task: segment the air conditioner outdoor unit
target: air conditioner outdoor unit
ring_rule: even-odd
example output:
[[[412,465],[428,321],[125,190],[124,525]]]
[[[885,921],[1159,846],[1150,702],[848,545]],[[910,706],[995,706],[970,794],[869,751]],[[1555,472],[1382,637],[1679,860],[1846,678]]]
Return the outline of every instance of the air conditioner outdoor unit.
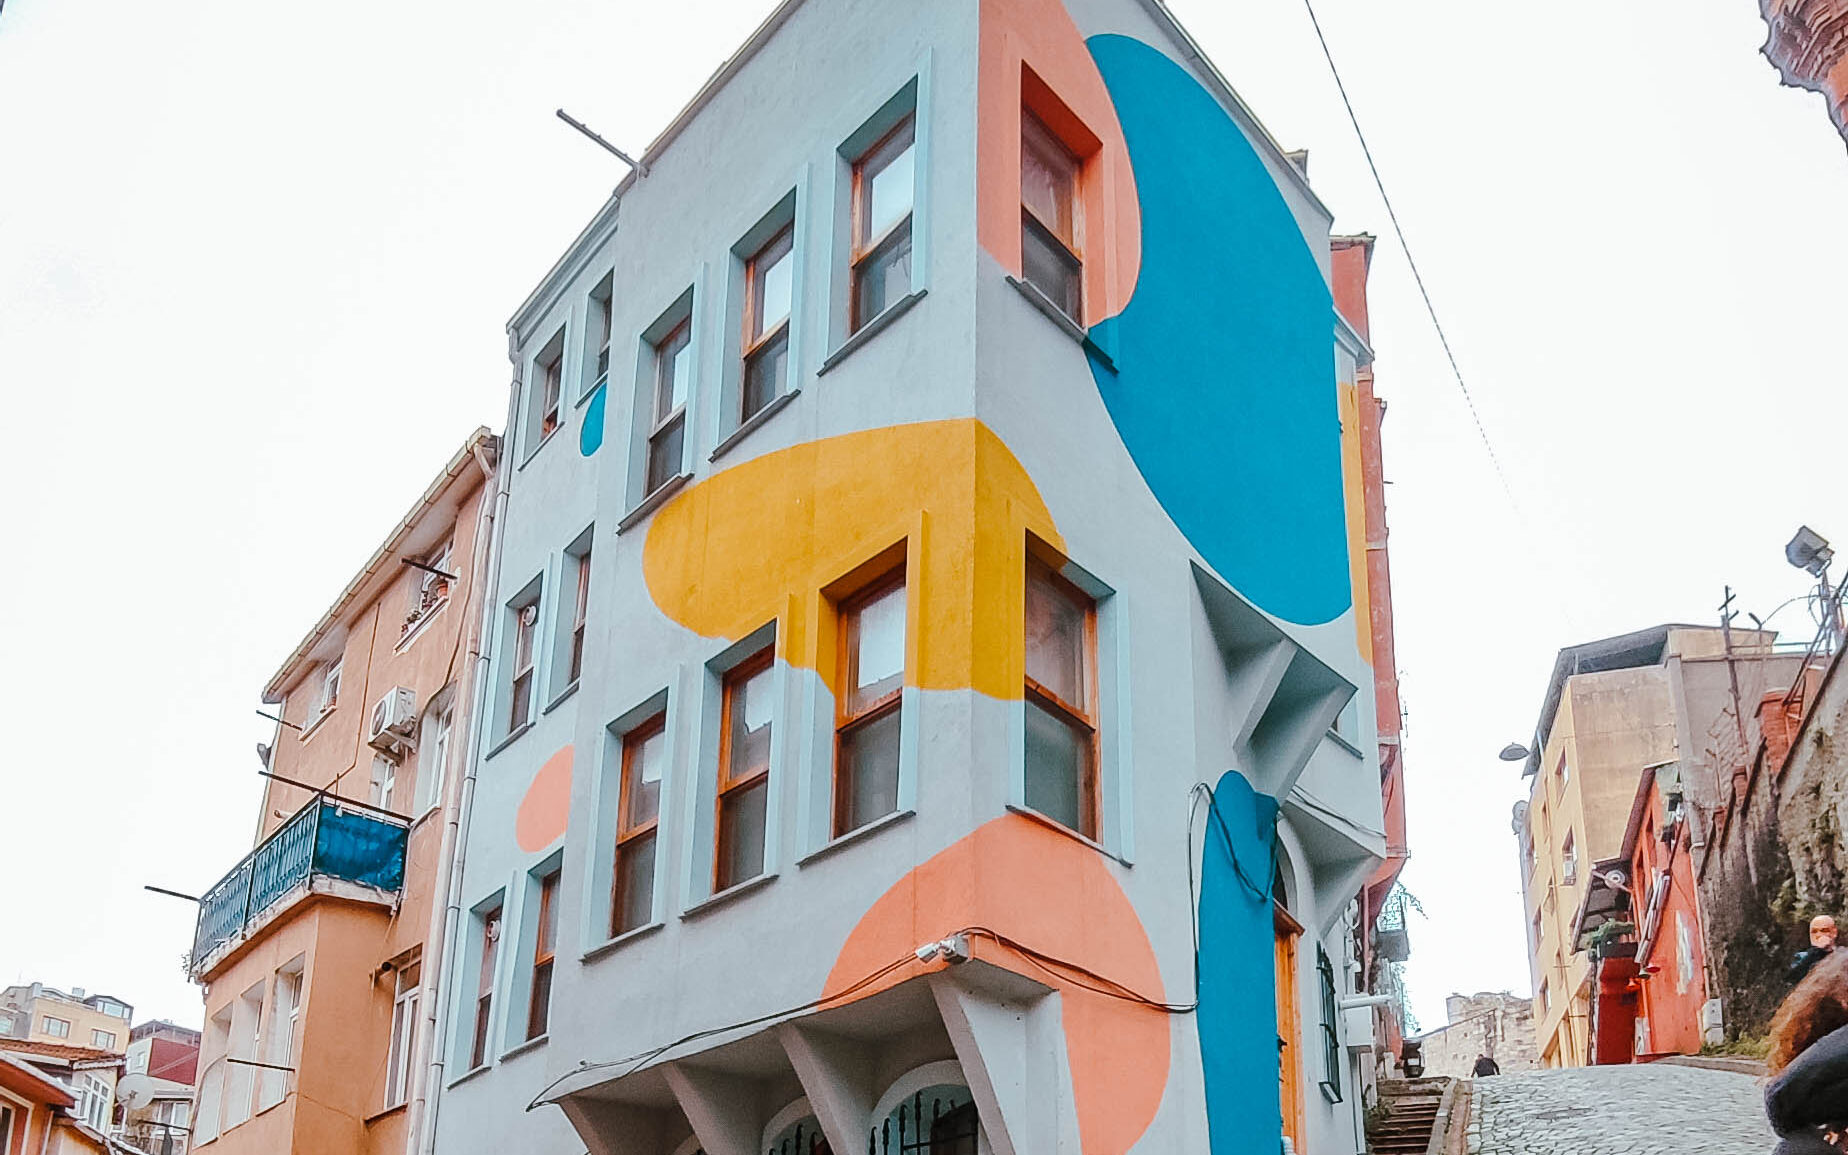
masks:
[[[414,735],[417,722],[415,713],[416,697],[414,690],[408,687],[398,686],[389,691],[373,706],[368,723],[368,743],[375,748],[392,753],[401,748],[415,749]]]

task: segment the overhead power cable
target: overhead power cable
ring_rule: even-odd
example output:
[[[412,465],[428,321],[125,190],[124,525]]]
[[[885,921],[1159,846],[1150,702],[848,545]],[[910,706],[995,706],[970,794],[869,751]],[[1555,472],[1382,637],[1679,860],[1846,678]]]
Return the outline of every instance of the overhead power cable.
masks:
[[[1311,0],[1304,0],[1305,7],[1378,191],[1381,197],[1400,248],[1404,255],[1472,420],[1503,489],[1518,514],[1520,506],[1484,425],[1410,247],[1336,64]]]

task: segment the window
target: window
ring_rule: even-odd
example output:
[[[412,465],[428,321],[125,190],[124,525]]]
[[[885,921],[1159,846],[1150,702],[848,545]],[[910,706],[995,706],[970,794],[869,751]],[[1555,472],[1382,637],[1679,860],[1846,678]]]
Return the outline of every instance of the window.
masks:
[[[903,571],[847,601],[841,608],[841,688],[838,694],[834,834],[840,836],[896,810],[900,759],[900,711],[905,667],[906,633],[906,590]]]
[[[556,337],[540,354],[535,364],[539,394],[539,439],[542,441],[557,429],[560,423],[563,356],[562,339]]]
[[[401,640],[409,635],[441,605],[447,600],[451,589],[451,583],[446,575],[451,573],[453,543],[447,542],[420,561],[421,568],[416,570],[419,579],[401,627]]]
[[[93,1048],[104,1050],[113,1050],[116,1043],[116,1035],[112,1032],[96,1029],[92,1030],[91,1044]]]
[[[652,422],[647,444],[646,493],[653,493],[681,473],[683,467],[686,409],[692,374],[691,321],[689,317],[679,322],[655,345]]]
[[[341,661],[336,661],[327,667],[323,676],[318,712],[324,714],[333,710],[337,705],[339,696],[342,665]]]
[[[72,1086],[76,1099],[72,1112],[95,1130],[106,1131],[109,1117],[110,1093],[108,1085],[94,1074],[82,1073],[73,1075]]]
[[[1562,880],[1564,884],[1571,885],[1576,884],[1578,877],[1578,864],[1576,856],[1574,832],[1568,829],[1562,848]]]
[[[234,1004],[228,1057],[234,1059],[257,1060],[261,1019],[266,983],[260,981],[243,993]],[[225,1123],[227,1129],[238,1125],[250,1117],[252,1111],[255,1067],[246,1062],[233,1062],[228,1065]]]
[[[747,421],[783,392],[787,368],[793,285],[793,224],[786,226],[746,262],[742,384],[740,392],[740,422]]]
[[[539,616],[539,606],[536,598],[515,609],[512,675],[508,731],[518,730],[530,720],[535,678],[535,638]]]
[[[1033,113],[1022,110],[1022,213],[1023,277],[1075,321],[1081,318],[1082,290],[1078,185],[1079,160]]]
[[[383,755],[375,755],[372,765],[369,799],[372,805],[384,810],[390,810],[396,786],[397,766],[394,761]]]
[[[574,609],[571,629],[567,684],[577,683],[581,675],[585,640],[591,566],[590,544],[586,542],[583,552],[576,557],[576,583]]]
[[[1538,999],[1542,1015],[1546,1014],[1550,1009],[1550,1000],[1549,983],[1546,978],[1542,978],[1538,991]]]
[[[1331,1102],[1342,1102],[1341,1055],[1338,1031],[1338,1003],[1333,964],[1325,949],[1318,947],[1318,969],[1321,986],[1321,1025],[1323,1037],[1325,1074],[1321,1085],[1325,1097]]]
[[[13,1123],[14,1113],[11,1107],[0,1105],[0,1152],[12,1152]]]
[[[1566,754],[1562,752],[1558,764],[1559,782],[1562,795],[1565,788],[1570,783],[1570,767]]]
[[[293,1067],[294,1047],[300,1022],[303,984],[303,960],[298,958],[276,974],[273,1002],[270,1013],[270,1027],[262,1061],[271,1066],[262,1070],[259,1103],[259,1110],[278,1104],[286,1097],[289,1071],[272,1069]]]
[[[557,908],[560,871],[556,869],[540,878],[526,1037],[530,1041],[548,1033],[549,1009],[559,917]]]
[[[1543,930],[1543,912],[1536,909],[1532,919],[1533,944],[1537,952],[1542,940]]]
[[[588,312],[590,321],[586,344],[588,370],[584,379],[590,382],[589,387],[582,390],[584,395],[604,386],[608,383],[613,326],[613,275],[605,277],[592,292]]]
[[[417,1032],[421,979],[421,962],[414,962],[399,969],[397,975],[388,1049],[387,1076],[384,1105],[387,1109],[401,1105],[409,1099],[414,1071],[413,1063]]]
[[[149,1049],[141,1049],[128,1054],[127,1073],[132,1074],[146,1073],[149,1059]]]
[[[652,716],[622,737],[622,745],[611,928],[612,937],[652,922],[660,789],[666,754],[665,712]]]
[[[855,332],[911,290],[912,213],[915,194],[915,116],[908,116],[853,163],[852,241],[849,332]]]
[[[1090,838],[1097,838],[1097,726],[1095,678],[1095,613],[1089,598],[1041,562],[1028,562],[1025,601],[1025,802],[1031,808]]]
[[[60,1018],[49,1016],[43,1016],[41,1026],[41,1032],[53,1038],[68,1038],[71,1025],[69,1021]]]
[[[418,752],[419,762],[416,783],[415,813],[420,816],[441,804],[446,776],[448,751],[451,738],[453,713],[449,705],[445,703],[427,711],[419,729],[420,744]]]
[[[497,904],[482,914],[480,920],[477,992],[475,997],[472,1045],[469,1069],[473,1070],[486,1064],[490,1039],[494,978],[502,927],[502,908]]]
[[[715,893],[760,875],[764,868],[773,705],[773,649],[765,649],[725,675],[722,694],[714,887]]]

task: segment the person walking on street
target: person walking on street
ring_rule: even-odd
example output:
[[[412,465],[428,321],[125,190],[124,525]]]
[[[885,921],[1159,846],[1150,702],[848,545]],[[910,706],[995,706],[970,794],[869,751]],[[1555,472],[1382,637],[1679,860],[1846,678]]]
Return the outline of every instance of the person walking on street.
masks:
[[[1825,952],[1781,1007],[1772,1021],[1767,1066],[1771,1080],[1764,1091],[1767,1119],[1781,1140],[1774,1155],[1837,1155],[1848,1152],[1848,952]]]
[[[1491,1057],[1485,1054],[1479,1054],[1473,1069],[1473,1076],[1478,1078],[1498,1075],[1501,1073],[1498,1063]]]
[[[1837,924],[1830,915],[1820,915],[1811,920],[1809,931],[1811,946],[1796,955],[1789,972],[1790,979],[1793,984],[1800,983],[1815,966],[1833,952],[1837,941]]]

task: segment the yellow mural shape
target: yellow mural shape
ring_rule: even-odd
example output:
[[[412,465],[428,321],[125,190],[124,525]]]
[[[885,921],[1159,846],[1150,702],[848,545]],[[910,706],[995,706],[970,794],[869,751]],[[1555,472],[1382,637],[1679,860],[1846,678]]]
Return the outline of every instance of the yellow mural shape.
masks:
[[[1373,662],[1372,622],[1367,552],[1365,498],[1358,390],[1353,384],[1343,382],[1337,384],[1347,534],[1350,557],[1350,572],[1357,646],[1362,660],[1371,666]]]
[[[908,602],[906,685],[935,690],[974,689],[999,699],[1018,698],[1022,693],[1024,572],[1029,533],[1063,555],[1064,546],[1047,508],[1022,464],[993,432],[974,418],[885,427],[806,443],[754,459],[693,485],[658,511],[645,539],[644,574],[652,599],[665,615],[704,636],[737,640],[776,620],[778,656],[835,684],[835,601],[904,559]]]

